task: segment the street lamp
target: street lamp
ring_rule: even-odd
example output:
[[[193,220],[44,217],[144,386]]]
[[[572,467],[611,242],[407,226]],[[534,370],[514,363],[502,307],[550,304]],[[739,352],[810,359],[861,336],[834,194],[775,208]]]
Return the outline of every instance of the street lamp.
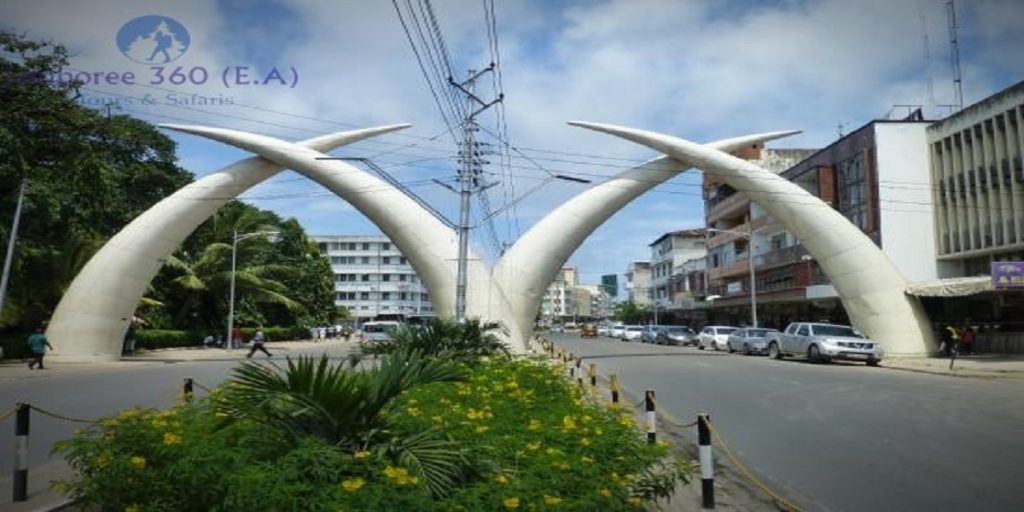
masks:
[[[229,293],[229,309],[227,327],[227,336],[225,340],[225,348],[228,350],[232,349],[233,341],[232,335],[235,297],[235,283],[237,256],[237,246],[239,241],[258,236],[274,236],[280,233],[277,231],[260,231],[240,234],[234,229],[233,235],[230,282]]]
[[[747,225],[748,229],[746,232],[711,228],[707,228],[707,232],[713,232],[726,233],[744,237],[748,240],[748,248],[747,248],[750,285],[751,317],[752,327],[758,327],[756,292],[756,278],[753,257],[753,250],[754,246],[752,225],[752,221],[748,221]]]

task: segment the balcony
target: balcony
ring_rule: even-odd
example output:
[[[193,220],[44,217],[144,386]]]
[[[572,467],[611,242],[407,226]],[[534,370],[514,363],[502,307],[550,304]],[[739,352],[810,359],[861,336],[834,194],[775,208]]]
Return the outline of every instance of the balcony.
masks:
[[[749,199],[745,194],[739,193],[734,193],[728,197],[718,200],[708,200],[706,208],[706,215],[708,224],[712,224],[724,218],[741,217],[746,215],[749,203]]]
[[[745,255],[741,255],[741,259],[709,270],[708,273],[708,278],[714,280],[720,279],[733,276],[747,274],[749,271],[749,265],[746,259]]]
[[[754,256],[755,266],[757,270],[764,268],[766,269],[800,262],[802,257],[808,254],[807,250],[801,245],[796,245],[783,248]]]

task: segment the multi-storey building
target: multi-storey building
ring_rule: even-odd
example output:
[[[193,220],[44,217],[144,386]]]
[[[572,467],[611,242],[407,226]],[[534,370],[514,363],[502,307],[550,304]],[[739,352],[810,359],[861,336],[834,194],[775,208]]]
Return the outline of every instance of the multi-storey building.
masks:
[[[359,321],[381,317],[392,318],[411,315],[433,315],[434,311],[427,293],[414,269],[388,238],[382,235],[325,235],[310,237],[320,245],[321,252],[330,260],[335,282],[335,304],[346,307]]]
[[[639,306],[650,306],[652,302],[651,279],[652,279],[651,264],[649,261],[634,261],[629,265],[625,274],[626,280],[625,286],[627,294],[627,300]]]
[[[651,289],[653,306],[662,310],[673,308],[673,276],[677,274],[685,262],[705,256],[706,231],[700,228],[675,231],[663,234],[649,245],[651,252],[650,270],[651,274]]]
[[[542,300],[540,313],[543,320],[547,323],[560,322],[573,317],[575,297],[573,289],[578,283],[578,274],[574,266],[563,266],[547,289]]]

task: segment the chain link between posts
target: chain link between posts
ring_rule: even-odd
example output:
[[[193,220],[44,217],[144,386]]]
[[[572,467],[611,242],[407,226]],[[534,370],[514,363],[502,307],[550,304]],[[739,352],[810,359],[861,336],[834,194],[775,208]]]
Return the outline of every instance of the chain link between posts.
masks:
[[[17,412],[17,408],[11,408],[0,415],[0,422],[2,422]]]
[[[90,420],[71,417],[59,414],[42,408],[33,404],[27,404],[30,408],[38,412],[51,417],[68,421],[82,423],[93,424],[97,423],[97,420]]]

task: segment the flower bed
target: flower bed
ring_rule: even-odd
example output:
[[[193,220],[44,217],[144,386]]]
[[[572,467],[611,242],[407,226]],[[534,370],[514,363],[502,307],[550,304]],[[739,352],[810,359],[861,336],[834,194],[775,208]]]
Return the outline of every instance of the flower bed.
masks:
[[[677,479],[687,477],[688,463],[660,467],[665,447],[647,444],[629,415],[591,403],[556,370],[536,362],[497,360],[473,365],[465,381],[427,383],[404,392],[384,411],[394,432],[412,437],[422,432],[441,432],[463,450],[470,469],[440,493],[424,484],[419,468],[426,460],[388,458],[386,449],[343,450],[311,435],[294,444],[283,442],[279,434],[254,421],[228,421],[216,401],[200,400],[165,411],[133,409],[83,430],[61,447],[81,476],[66,485],[73,494],[106,510],[544,510],[642,510],[646,501],[670,492]],[[429,449],[416,452],[429,458]]]

